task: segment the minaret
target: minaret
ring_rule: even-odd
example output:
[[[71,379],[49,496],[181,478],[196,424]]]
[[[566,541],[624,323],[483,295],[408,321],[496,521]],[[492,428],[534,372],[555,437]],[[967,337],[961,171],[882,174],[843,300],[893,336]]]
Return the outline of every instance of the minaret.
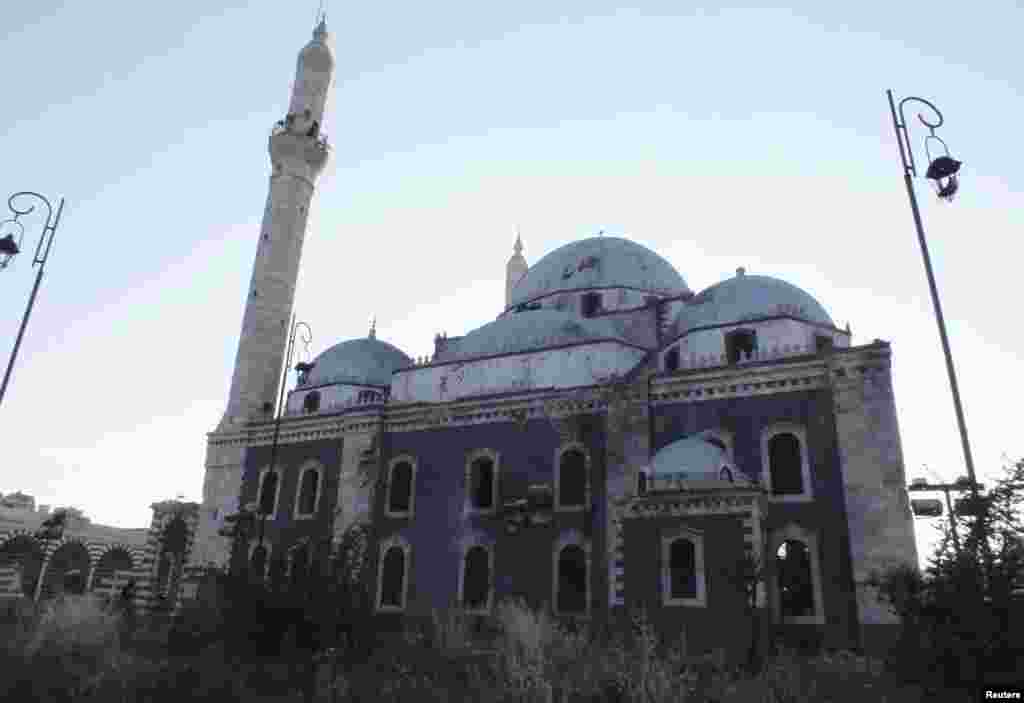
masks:
[[[517,237],[514,246],[514,253],[508,262],[506,268],[506,292],[505,307],[508,308],[511,304],[512,292],[515,286],[526,273],[528,269],[526,261],[522,254],[523,247],[520,234],[517,229]]]
[[[273,418],[283,363],[309,209],[317,179],[327,161],[328,143],[320,131],[334,64],[328,40],[325,17],[321,16],[309,43],[300,51],[288,114],[274,126],[268,143],[271,166],[268,195],[257,245],[251,280],[248,289],[236,359],[225,414],[216,430],[208,435],[202,507],[191,564],[204,566],[211,563],[222,567],[228,558],[228,543],[217,534],[226,514],[237,511],[246,448],[241,433],[247,423]]]
[[[272,169],[267,200],[258,242],[226,412],[221,425],[222,429],[254,419],[265,419],[273,415],[281,372],[307,220],[316,180],[325,165],[328,152],[326,140],[320,133],[334,62],[328,45],[325,19],[321,18],[311,41],[300,51],[288,114],[275,127],[268,141]]]

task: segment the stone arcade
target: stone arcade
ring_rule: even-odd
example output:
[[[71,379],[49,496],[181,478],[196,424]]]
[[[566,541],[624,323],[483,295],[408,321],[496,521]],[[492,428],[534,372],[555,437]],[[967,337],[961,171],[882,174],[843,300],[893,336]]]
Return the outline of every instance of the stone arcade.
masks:
[[[377,612],[422,615],[451,604],[486,613],[505,597],[521,597],[563,616],[603,619],[641,603],[669,637],[685,626],[691,647],[737,649],[748,642],[747,592],[731,574],[746,554],[764,564],[767,576],[752,599],[779,628],[812,633],[830,646],[869,646],[896,622],[877,603],[864,581],[873,568],[917,561],[892,386],[888,343],[852,346],[849,328],[839,329],[819,301],[789,282],[743,271],[695,294],[672,264],[635,241],[605,235],[583,239],[553,250],[528,267],[519,237],[506,268],[506,296],[496,320],[459,337],[437,336],[432,357],[414,360],[375,334],[340,342],[320,354],[287,396],[274,469],[270,470],[276,399],[310,201],[329,149],[320,131],[334,64],[323,20],[301,53],[289,111],[270,136],[270,184],[225,417],[209,436],[203,497],[191,562],[194,567],[256,564],[259,571],[283,570],[301,579],[316,543],[371,525],[365,581]],[[228,540],[217,535],[226,516],[253,502],[264,510],[266,553],[252,539],[230,556]]]

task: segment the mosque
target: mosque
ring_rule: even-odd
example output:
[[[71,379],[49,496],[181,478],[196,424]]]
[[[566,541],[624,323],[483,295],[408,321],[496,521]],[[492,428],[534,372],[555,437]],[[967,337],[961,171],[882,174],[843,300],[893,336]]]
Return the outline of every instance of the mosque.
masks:
[[[377,614],[422,615],[454,605],[474,613],[489,613],[505,598],[523,598],[561,618],[601,619],[641,605],[667,634],[685,629],[696,650],[737,646],[749,626],[748,606],[781,628],[812,634],[829,647],[867,646],[890,633],[896,621],[865,583],[873,568],[917,561],[892,384],[889,343],[879,340],[856,347],[817,299],[793,283],[743,269],[704,290],[693,291],[673,264],[635,240],[600,235],[571,242],[528,263],[518,236],[506,268],[506,296],[493,321],[459,336],[437,335],[431,357],[415,359],[369,330],[368,336],[341,341],[297,368],[299,379],[276,410],[306,223],[317,179],[331,151],[321,131],[334,65],[325,19],[300,53],[289,110],[269,136],[270,182],[225,415],[208,438],[203,496],[187,558],[194,567],[235,565],[299,579],[326,540],[335,550],[352,533],[365,535],[363,577]],[[261,530],[241,543],[222,537],[226,519],[242,509],[259,511]],[[741,564],[761,565],[761,581],[743,580]]]

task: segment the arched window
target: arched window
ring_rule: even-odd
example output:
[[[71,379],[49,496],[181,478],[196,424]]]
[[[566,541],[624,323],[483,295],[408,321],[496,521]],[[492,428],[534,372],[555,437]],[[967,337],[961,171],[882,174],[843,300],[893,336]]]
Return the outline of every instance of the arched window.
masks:
[[[258,504],[260,513],[264,515],[271,516],[276,512],[278,482],[278,476],[277,472],[268,470],[263,474],[260,486],[259,499]]]
[[[584,317],[590,317],[595,315],[601,310],[602,304],[602,297],[600,293],[594,292],[585,293],[581,298],[581,315]]]
[[[307,544],[302,544],[292,550],[289,579],[290,586],[294,589],[298,590],[303,588],[306,582],[309,569],[309,550]]]
[[[776,553],[776,566],[779,609],[779,613],[782,619],[813,616],[815,612],[814,586],[809,548],[803,541],[789,539],[781,543]]]
[[[407,516],[412,514],[413,506],[414,466],[409,460],[396,460],[392,465],[389,476],[387,513],[392,516]]]
[[[720,471],[720,480],[730,482],[730,483],[734,482],[732,471],[727,466],[723,466]]]
[[[752,330],[736,330],[725,335],[726,351],[727,360],[729,364],[735,364],[742,360],[744,356],[749,356],[754,354],[757,350],[757,344],[756,333]]]
[[[321,398],[319,391],[314,390],[307,393],[303,400],[303,408],[306,413],[314,413],[319,410]]]
[[[486,609],[489,605],[491,589],[491,556],[489,550],[483,546],[477,545],[472,547],[466,552],[463,562],[462,603],[465,608],[476,610]]]
[[[793,495],[803,493],[801,447],[799,439],[792,433],[787,432],[774,435],[769,442],[769,465],[772,493],[776,495]]]
[[[312,516],[316,511],[318,502],[320,487],[320,478],[319,471],[315,469],[310,468],[303,471],[300,482],[298,497],[298,504],[296,512],[296,516]]]
[[[678,346],[671,349],[665,356],[665,369],[669,372],[673,372],[678,370],[680,366],[680,350]]]
[[[770,500],[777,502],[805,502],[813,499],[813,486],[807,441],[806,429],[802,425],[786,422],[767,427],[762,433],[761,449],[762,453],[762,480],[769,493]]]
[[[405,607],[407,571],[407,549],[400,544],[384,545],[380,568],[378,608],[383,609],[401,610]]]
[[[572,544],[562,548],[558,555],[557,566],[557,592],[556,597],[557,609],[559,613],[571,613],[576,614],[585,613],[587,609],[587,565],[586,554],[582,546]]]
[[[664,536],[662,540],[662,596],[664,605],[706,606],[706,596],[703,547],[703,538],[699,533],[684,531]]]
[[[645,495],[647,492],[647,487],[648,481],[646,473],[642,471],[637,473],[637,491],[638,495]]]
[[[770,589],[772,611],[776,621],[800,624],[825,624],[819,553],[819,541],[816,533],[793,524],[773,530],[768,541],[768,558],[773,561],[774,573]]]
[[[253,550],[250,559],[250,578],[252,583],[262,583],[265,577],[266,569],[267,549],[257,544]]]
[[[669,595],[671,599],[696,598],[696,564],[695,545],[690,539],[680,538],[671,542],[669,559],[670,581]]]
[[[469,505],[472,511],[491,511],[495,509],[497,500],[496,496],[497,480],[495,461],[495,456],[489,451],[486,455],[472,456],[469,464],[468,479]]]
[[[821,335],[815,335],[815,344],[816,352],[820,354],[831,352],[834,347],[834,341],[831,336]]]
[[[586,456],[580,448],[574,447],[561,452],[558,462],[557,495],[557,508],[583,509],[587,499],[587,463]]]

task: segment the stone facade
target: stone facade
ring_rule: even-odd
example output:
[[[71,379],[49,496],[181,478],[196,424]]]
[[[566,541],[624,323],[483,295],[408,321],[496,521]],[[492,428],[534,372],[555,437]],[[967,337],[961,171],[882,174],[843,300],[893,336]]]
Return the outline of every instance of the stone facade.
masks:
[[[174,501],[153,504],[153,518],[149,528],[127,529],[94,524],[79,513],[72,512],[61,535],[48,540],[39,533],[43,523],[53,513],[0,507],[0,599],[38,598],[44,600],[62,593],[94,593],[114,598],[129,581],[135,581],[135,611],[144,614],[162,607],[170,613],[188,593],[180,591],[186,580],[184,568],[190,557],[199,511],[199,504]]]
[[[768,620],[776,631],[840,648],[864,644],[870,628],[892,626],[862,585],[871,568],[916,559],[905,488],[886,343],[856,347],[816,300],[788,282],[743,271],[695,295],[670,263],[634,241],[602,236],[573,241],[527,267],[518,237],[506,274],[505,305],[495,321],[460,336],[437,335],[434,356],[415,360],[375,336],[338,343],[305,366],[280,418],[273,411],[310,197],[321,164],[315,131],[321,108],[299,117],[300,98],[270,142],[274,170],[225,420],[208,438],[207,472],[193,565],[286,571],[309,549],[325,555],[355,531],[366,537],[364,584],[380,617],[423,616],[454,604],[482,614],[504,599],[516,597],[565,617],[613,620],[637,603],[652,610],[669,640],[682,629],[697,633],[692,646],[741,652],[756,620]],[[314,41],[301,56],[295,95],[323,104],[331,67]],[[231,544],[216,536],[227,514],[257,503],[265,519]],[[740,564],[757,563],[764,577],[756,585],[729,574]],[[270,558],[253,558],[262,543]]]

